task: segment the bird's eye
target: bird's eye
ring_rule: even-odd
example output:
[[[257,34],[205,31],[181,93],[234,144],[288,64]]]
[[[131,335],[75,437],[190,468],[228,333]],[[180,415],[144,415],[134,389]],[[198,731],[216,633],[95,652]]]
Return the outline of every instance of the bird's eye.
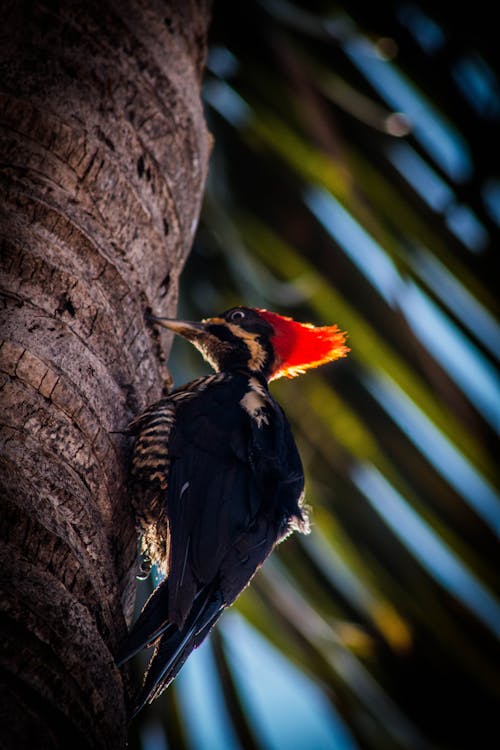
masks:
[[[231,313],[230,318],[233,321],[240,320],[245,318],[245,314],[242,310],[236,310]]]

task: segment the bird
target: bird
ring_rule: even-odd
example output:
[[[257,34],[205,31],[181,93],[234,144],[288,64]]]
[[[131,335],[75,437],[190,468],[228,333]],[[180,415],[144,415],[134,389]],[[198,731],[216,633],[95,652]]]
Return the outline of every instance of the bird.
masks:
[[[192,342],[215,372],[198,378],[172,391],[132,421],[128,428],[135,440],[132,459],[131,482],[133,502],[141,533],[144,559],[155,566],[164,579],[154,590],[121,647],[116,661],[119,667],[145,647],[155,647],[141,687],[131,706],[131,718],[163,692],[176,676],[192,651],[202,643],[225,609],[233,603],[277,545],[294,531],[309,532],[308,512],[304,504],[304,471],[288,420],[269,390],[269,382],[281,377],[294,377],[310,369],[347,355],[346,334],[336,326],[315,326],[263,309],[240,306],[199,322],[153,317],[149,320]]]

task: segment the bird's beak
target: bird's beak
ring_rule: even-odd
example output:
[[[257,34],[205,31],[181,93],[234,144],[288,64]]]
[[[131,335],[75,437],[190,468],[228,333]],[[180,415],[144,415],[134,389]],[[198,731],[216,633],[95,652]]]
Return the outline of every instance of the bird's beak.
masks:
[[[156,323],[177,334],[182,336],[190,341],[197,339],[206,334],[206,328],[203,322],[184,321],[180,320],[165,318],[160,318],[153,316],[148,316],[149,320]]]

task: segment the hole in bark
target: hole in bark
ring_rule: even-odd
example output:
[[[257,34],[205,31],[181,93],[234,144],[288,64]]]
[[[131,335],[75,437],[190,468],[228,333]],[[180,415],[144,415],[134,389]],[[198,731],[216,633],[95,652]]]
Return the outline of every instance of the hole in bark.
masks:
[[[167,294],[170,283],[170,273],[167,273],[167,274],[161,283],[159,288],[160,298],[164,298]]]
[[[62,315],[66,312],[72,317],[76,316],[75,315],[75,309],[69,296],[65,292],[60,298],[58,307],[55,314]]]
[[[165,236],[168,236],[169,232],[169,225],[168,221],[164,216],[163,221],[163,227]]]
[[[138,160],[137,163],[137,170],[139,178],[142,178],[144,171],[145,165],[143,156],[141,155]]]
[[[151,181],[151,171],[149,167],[146,171],[146,177],[148,181]]]
[[[97,137],[103,142],[113,151],[115,151],[115,146],[113,142],[104,132],[100,127],[97,127]]]
[[[173,33],[174,28],[173,23],[171,18],[167,17],[164,20],[165,25],[170,32]]]

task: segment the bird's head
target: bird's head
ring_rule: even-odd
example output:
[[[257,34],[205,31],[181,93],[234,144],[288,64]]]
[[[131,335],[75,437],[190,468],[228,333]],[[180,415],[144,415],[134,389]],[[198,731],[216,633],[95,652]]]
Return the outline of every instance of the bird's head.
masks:
[[[307,323],[302,323],[266,310],[244,307],[235,307],[215,317],[193,322],[162,318],[151,318],[157,323],[189,340],[202,354],[205,359],[216,371],[229,370],[247,370],[271,380],[284,376],[293,377],[309,369],[345,356],[349,350],[345,343],[346,334],[334,326],[317,327]]]

